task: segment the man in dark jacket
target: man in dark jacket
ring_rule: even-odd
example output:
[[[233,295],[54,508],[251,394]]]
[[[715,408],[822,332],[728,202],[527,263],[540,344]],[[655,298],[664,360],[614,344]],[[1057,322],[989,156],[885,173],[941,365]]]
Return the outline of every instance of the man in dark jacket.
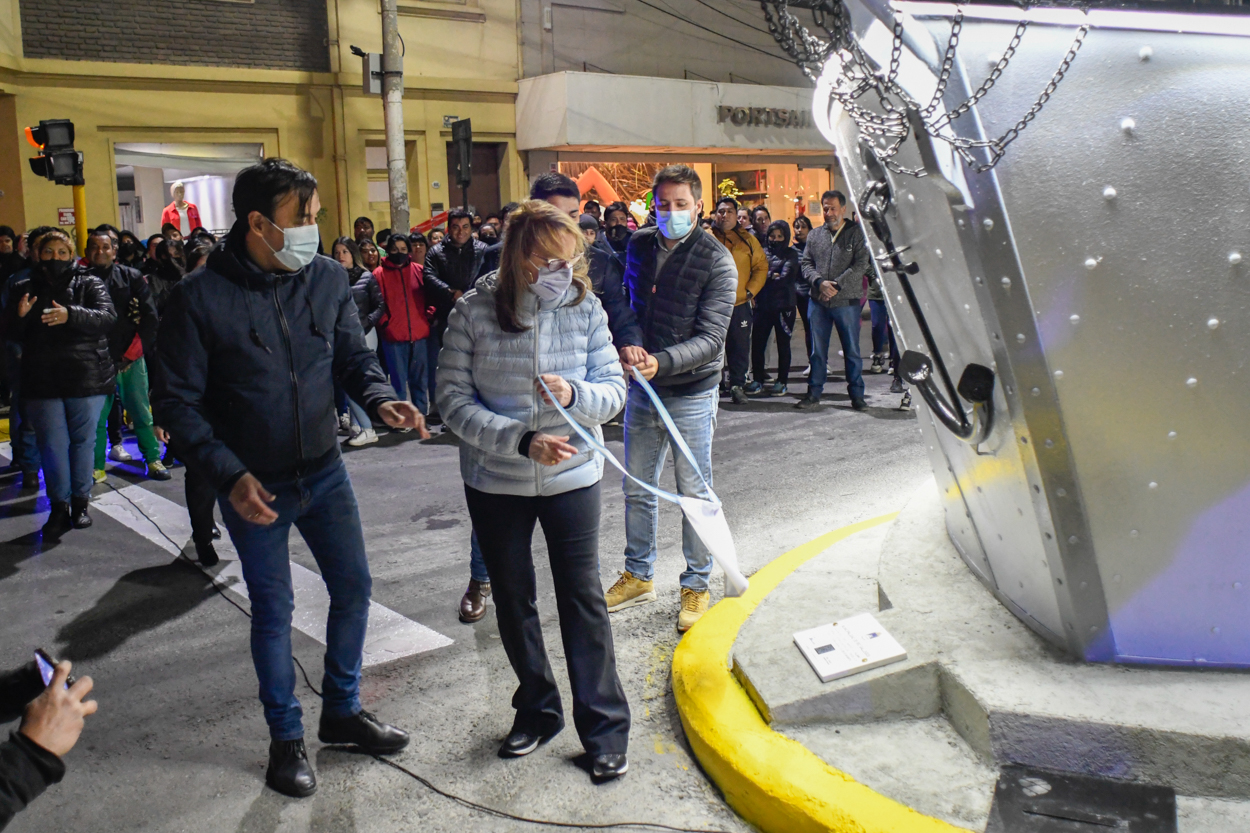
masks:
[[[392,754],[407,745],[408,735],[362,711],[359,696],[360,669],[369,613],[371,582],[356,500],[339,452],[333,379],[372,416],[395,428],[415,428],[428,437],[421,414],[412,404],[397,401],[373,351],[367,349],[342,265],[316,253],[320,238],[314,219],[320,206],[314,177],[281,158],[269,158],[238,173],[233,194],[236,222],[227,238],[211,252],[207,264],[174,286],[158,331],[156,385],[153,398],[158,423],[168,431],[179,456],[197,467],[217,488],[223,518],[240,559],[252,609],[252,652],[271,738],[267,784],[285,794],[302,798],[316,791],[316,782],[303,741],[302,709],[296,697],[290,634],[293,600],[288,545],[291,526],[297,526],[317,561],[332,601],[328,616],[319,738],[327,744],[353,744],[372,754]]]
[[[156,480],[169,480],[172,476],[160,461],[161,449],[155,433],[149,402],[149,383],[145,357],[152,354],[158,318],[147,280],[136,270],[116,262],[116,251],[110,234],[102,228],[94,231],[88,238],[86,256],[92,273],[101,279],[110,295],[117,317],[108,337],[110,355],[119,372],[117,380],[122,402],[133,422],[136,438],[150,477]],[[95,451],[96,480],[102,480],[106,462],[107,440],[107,421],[115,394],[108,394],[98,424]],[[114,455],[114,459],[129,460],[129,455]]]
[[[712,484],[711,451],[726,336],[738,286],[737,266],[727,249],[696,223],[703,208],[701,182],[696,172],[686,165],[670,165],[657,173],[652,186],[658,226],[635,231],[628,245],[625,279],[632,303],[613,330],[623,365],[635,367],[651,381],[700,466],[696,472],[681,453],[673,455],[679,493],[708,499],[703,483]],[[654,600],[653,574],[657,550],[658,505],[655,497],[626,478],[626,571],[606,594],[610,612]],[[626,467],[634,477],[657,485],[670,438],[656,409],[640,386],[632,384],[627,399],[625,418]],[[683,550],[688,567],[681,577],[682,608],[677,627],[684,632],[707,611],[711,555],[687,521],[683,521]]]
[[[447,318],[459,297],[473,288],[480,271],[488,246],[472,237],[472,216],[464,209],[455,209],[448,214],[448,234],[427,253],[423,277],[429,289],[430,299],[437,310],[432,327],[441,345],[441,334],[445,330]]]
[[[800,259],[803,276],[810,288],[809,319],[812,329],[812,342],[808,394],[794,406],[802,410],[818,408],[827,376],[829,346],[832,331],[836,329],[842,346],[848,390],[853,409],[866,410],[859,339],[863,275],[872,268],[871,256],[860,225],[845,220],[846,198],[840,191],[827,191],[820,197],[825,224],[811,231]]]
[[[57,665],[49,684],[45,687],[34,662],[17,670],[0,674],[0,724],[22,717],[21,725],[0,748],[0,830],[50,786],[61,781],[67,771],[62,759],[76,743],[84,727],[84,718],[97,712],[96,700],[82,700],[93,688],[91,677],[82,677],[67,688],[71,663],[63,662]]]

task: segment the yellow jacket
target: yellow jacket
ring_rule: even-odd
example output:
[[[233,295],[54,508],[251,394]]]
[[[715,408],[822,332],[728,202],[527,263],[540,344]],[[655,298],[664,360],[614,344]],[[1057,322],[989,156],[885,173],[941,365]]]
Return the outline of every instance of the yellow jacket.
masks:
[[[738,281],[735,306],[746,303],[749,296],[754,299],[763,288],[767,280],[768,264],[767,258],[758,241],[751,232],[735,228],[727,235],[717,226],[713,230],[716,239],[729,250],[737,267]]]

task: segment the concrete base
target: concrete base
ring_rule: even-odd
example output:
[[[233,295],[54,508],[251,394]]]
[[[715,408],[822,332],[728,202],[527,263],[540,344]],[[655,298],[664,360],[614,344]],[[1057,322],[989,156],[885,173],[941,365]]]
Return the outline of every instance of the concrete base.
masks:
[[[1250,829],[1250,762],[1250,675],[1239,672],[1103,666],[1074,662],[1048,646],[1001,606],[968,570],[949,541],[936,488],[931,483],[915,494],[893,525],[849,538],[796,571],[762,603],[741,631],[733,653],[734,671],[773,728],[798,740],[833,765],[883,793],[928,814],[971,829],[984,829],[998,767],[1008,762],[1165,785],[1181,794],[1182,830]],[[866,610],[872,611],[910,653],[906,661],[827,684],[820,681],[793,644],[792,633]]]

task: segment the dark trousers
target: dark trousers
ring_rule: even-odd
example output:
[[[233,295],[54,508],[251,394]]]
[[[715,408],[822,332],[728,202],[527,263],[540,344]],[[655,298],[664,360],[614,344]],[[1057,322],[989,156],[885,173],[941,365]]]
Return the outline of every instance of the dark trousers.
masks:
[[[799,296],[797,310],[803,325],[806,350],[805,356],[810,357],[812,352],[812,333],[808,309],[809,297],[803,296]]]
[[[757,307],[754,313],[752,335],[752,371],[754,380],[762,384],[768,380],[765,364],[766,349],[770,337],[775,333],[778,353],[778,380],[783,384],[787,384],[791,365],[791,337],[793,333],[796,312],[793,307],[786,310],[768,310]]]
[[[731,387],[745,385],[750,358],[752,311],[750,303],[743,303],[734,307],[726,339],[726,362]]]
[[[886,352],[885,347],[888,340],[889,366],[893,368],[897,368],[899,356],[886,301],[870,300],[869,303],[872,322],[872,330],[873,352],[875,356]]]
[[[573,721],[586,751],[593,755],[627,752],[631,712],[616,670],[612,632],[599,573],[598,544],[600,517],[600,486],[596,485],[552,496],[528,497],[485,493],[466,486],[467,503],[490,576],[501,640],[519,683],[511,703],[516,711],[512,729],[549,735],[564,727],[563,707],[543,642],[531,545],[536,522],[541,524],[548,546],[562,638],[574,700]]]
[[[192,529],[192,539],[197,544],[211,544],[213,540],[213,532],[215,525],[213,510],[217,499],[217,492],[206,476],[193,466],[187,464],[185,482],[185,496]]]

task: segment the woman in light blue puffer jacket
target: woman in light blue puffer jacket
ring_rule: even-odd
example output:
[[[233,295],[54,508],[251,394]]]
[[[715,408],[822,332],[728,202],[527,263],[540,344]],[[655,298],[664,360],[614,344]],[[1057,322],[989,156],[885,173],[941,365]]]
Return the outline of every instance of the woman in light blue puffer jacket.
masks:
[[[438,367],[437,402],[445,424],[459,437],[461,466],[468,506],[491,581],[501,639],[520,684],[513,698],[514,724],[498,753],[505,758],[527,755],[564,728],[563,709],[541,636],[531,545],[535,523],[541,523],[547,543],[574,700],[573,717],[580,739],[592,758],[592,778],[604,781],[625,774],[630,712],[616,669],[611,630],[599,572],[598,544],[603,463],[570,429],[539,383],[540,378],[576,421],[601,440],[600,426],[620,410],[625,399],[625,381],[602,306],[589,290],[582,235],[572,219],[544,201],[530,201],[509,216],[498,272],[485,276],[457,302],[448,322]]]

